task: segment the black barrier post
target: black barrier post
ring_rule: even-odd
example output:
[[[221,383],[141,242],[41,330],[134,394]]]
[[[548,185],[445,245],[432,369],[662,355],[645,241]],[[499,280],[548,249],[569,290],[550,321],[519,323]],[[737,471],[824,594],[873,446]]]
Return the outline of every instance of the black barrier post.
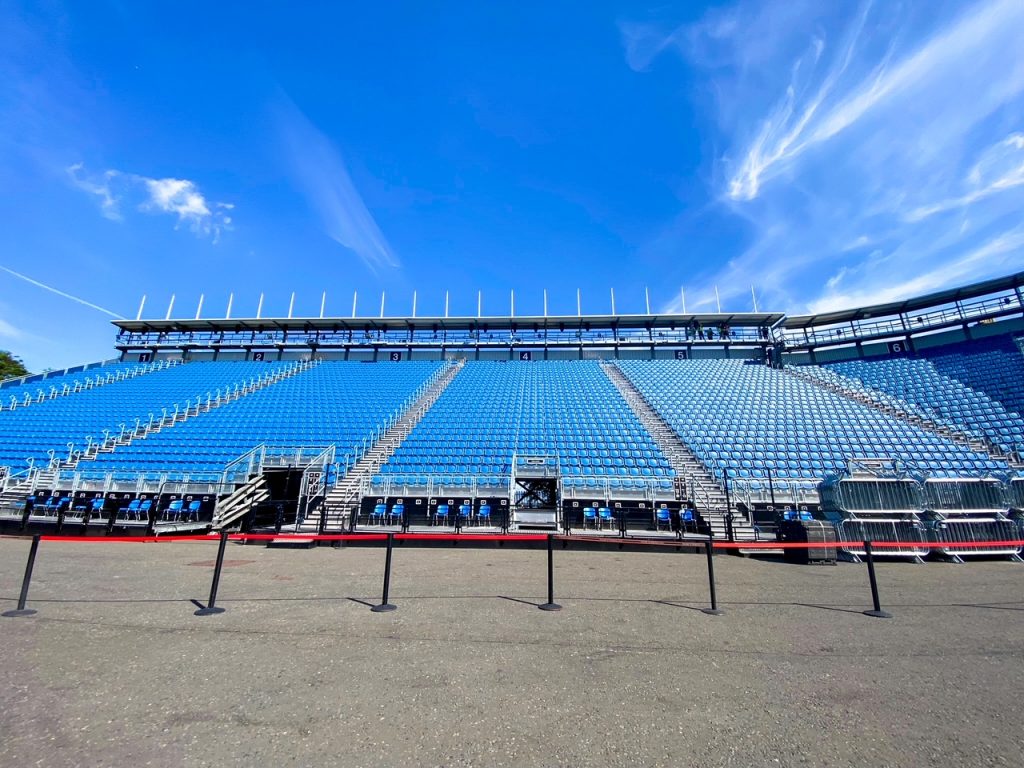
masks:
[[[872,541],[864,540],[865,554],[868,571],[873,603],[873,610],[864,611],[865,615],[878,618],[892,618],[893,615],[881,609],[875,571],[872,545]]]
[[[541,610],[548,611],[557,611],[561,610],[562,606],[554,602],[553,567],[553,548],[554,534],[548,534],[547,539],[547,566],[548,588],[548,598],[547,602],[538,606]]]
[[[228,539],[228,533],[225,531],[221,531],[218,550],[208,603],[205,608],[201,608],[195,611],[194,615],[199,616],[204,616],[218,614],[225,612],[224,608],[215,606],[226,546]]]
[[[380,604],[376,605],[371,608],[371,612],[387,612],[397,610],[397,606],[389,603],[389,593],[394,533],[390,532],[387,534],[385,566],[383,585],[382,600]]]
[[[709,615],[722,615],[723,611],[718,608],[717,602],[713,560],[713,542],[710,537],[705,543],[709,583],[711,608],[701,609],[705,613]]]
[[[22,584],[20,595],[16,609],[5,611],[1,615],[5,617],[22,617],[36,614],[37,610],[25,608],[32,574],[41,536],[37,534],[33,536]]]
[[[115,526],[119,511],[120,502],[115,499],[115,503],[111,505],[106,527],[106,535],[111,535]]]
[[[734,535],[732,525],[731,503],[729,486],[728,469],[726,469],[723,474],[724,486],[726,501],[725,520],[727,532],[727,538],[729,542],[734,542]]]

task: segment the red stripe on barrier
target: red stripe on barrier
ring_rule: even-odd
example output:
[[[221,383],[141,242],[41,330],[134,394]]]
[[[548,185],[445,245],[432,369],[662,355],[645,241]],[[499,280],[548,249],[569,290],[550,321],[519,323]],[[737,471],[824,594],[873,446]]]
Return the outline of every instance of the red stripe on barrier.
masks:
[[[547,541],[548,534],[442,534],[420,533],[397,533],[394,540],[427,540],[450,541]]]
[[[557,540],[567,542],[575,542],[615,544],[621,545],[625,544],[645,546],[657,546],[677,548],[681,546],[690,546],[704,548],[707,539],[681,539],[661,540],[632,538],[591,536],[567,535],[557,536]]]
[[[40,541],[80,543],[168,543],[188,541],[217,542],[219,535],[113,536],[105,537],[43,534]],[[765,550],[806,549],[863,549],[862,541],[804,542],[738,541],[731,542],[712,540],[713,549]],[[874,549],[967,549],[1024,548],[1024,540],[1009,540],[962,542],[909,542],[872,540]],[[387,539],[387,533],[313,534],[231,534],[228,538],[235,541],[383,541]],[[394,539],[401,541],[526,541],[533,542],[546,541],[548,534],[466,534],[394,533]],[[662,540],[634,538],[569,536],[559,535],[554,539],[566,542],[597,543],[638,546],[656,546],[677,548],[681,546],[704,546],[707,539],[684,539]],[[22,537],[2,536],[1,538],[18,538]]]
[[[257,541],[344,541],[351,540],[374,541],[382,541],[387,539],[387,534],[378,533],[358,534],[232,534],[228,535],[229,540],[238,541],[252,540]]]
[[[107,537],[89,536],[85,537],[81,536],[41,535],[41,541],[91,543],[113,542],[118,543],[172,543],[176,541],[217,541],[219,537],[215,536],[201,535],[171,536],[113,536]]]

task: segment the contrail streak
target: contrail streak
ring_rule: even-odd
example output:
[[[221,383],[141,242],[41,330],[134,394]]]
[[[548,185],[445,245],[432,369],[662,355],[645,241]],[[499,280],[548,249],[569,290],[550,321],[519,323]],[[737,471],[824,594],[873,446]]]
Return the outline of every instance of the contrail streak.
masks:
[[[9,274],[36,286],[70,300],[101,312],[110,316],[116,319],[123,320],[127,318],[107,309],[85,300],[67,293],[38,281],[4,266],[0,265],[0,269]]]

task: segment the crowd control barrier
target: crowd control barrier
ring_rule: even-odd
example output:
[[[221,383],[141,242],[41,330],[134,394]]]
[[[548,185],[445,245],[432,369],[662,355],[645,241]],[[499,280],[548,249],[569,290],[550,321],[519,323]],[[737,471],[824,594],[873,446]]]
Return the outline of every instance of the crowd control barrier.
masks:
[[[385,551],[384,573],[381,602],[370,608],[377,613],[397,610],[397,606],[389,601],[394,542],[418,541],[445,542],[487,541],[501,543],[546,543],[547,601],[537,606],[543,611],[559,611],[563,607],[555,602],[554,581],[554,549],[557,541],[565,548],[576,543],[603,543],[621,548],[622,540],[594,537],[566,536],[558,534],[486,534],[473,535],[418,533],[271,534],[223,533],[216,535],[199,535],[144,537],[86,537],[36,534],[32,537],[17,606],[0,614],[5,617],[23,617],[35,615],[37,611],[27,607],[32,575],[42,542],[105,543],[135,543],[216,542],[218,546],[207,603],[193,613],[197,616],[221,615],[226,609],[216,605],[226,546],[229,541],[305,541],[383,543]],[[718,605],[714,566],[714,551],[742,550],[746,551],[821,548],[820,542],[728,542],[709,539],[665,542],[650,539],[642,544],[652,547],[672,547],[679,551],[696,547],[704,549],[706,556],[710,606],[701,610],[706,614],[718,616],[725,612]],[[873,608],[862,613],[875,618],[891,618],[892,614],[882,609],[875,567],[874,550],[907,548],[908,542],[866,540],[862,542]],[[1024,544],[1024,540],[1010,539],[997,542],[960,542],[958,546],[990,549],[995,546],[1019,550]],[[915,542],[913,546],[940,550],[949,545],[944,542]],[[630,543],[639,546],[639,539]]]

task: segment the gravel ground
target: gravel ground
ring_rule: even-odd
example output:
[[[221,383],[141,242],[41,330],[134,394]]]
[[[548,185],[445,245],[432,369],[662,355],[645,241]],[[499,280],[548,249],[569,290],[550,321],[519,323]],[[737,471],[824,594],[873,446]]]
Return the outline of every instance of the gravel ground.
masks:
[[[391,613],[373,614],[367,607],[379,600],[383,553],[372,549],[275,550],[231,544],[218,602],[227,613],[194,618],[192,601],[207,597],[215,546],[208,544],[72,544],[43,542],[28,603],[40,612],[32,618],[0,618],[6,682],[0,689],[0,765],[171,766],[351,766],[1010,765],[1024,765],[1020,692],[1024,683],[1024,566],[1007,562],[917,565],[885,562],[878,569],[883,606],[895,615],[890,621],[865,617],[870,597],[864,566],[799,566],[722,556],[715,558],[723,617],[705,616],[707,589],[703,555],[556,551],[556,598],[565,608],[556,614],[536,610],[546,591],[543,551],[401,548],[395,552]],[[13,608],[29,543],[0,539],[0,608]]]

